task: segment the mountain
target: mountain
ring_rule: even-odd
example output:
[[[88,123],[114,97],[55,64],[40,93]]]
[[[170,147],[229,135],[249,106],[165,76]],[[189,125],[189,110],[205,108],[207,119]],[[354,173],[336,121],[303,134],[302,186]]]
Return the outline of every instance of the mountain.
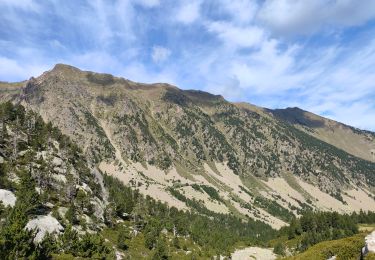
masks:
[[[143,84],[105,74],[83,71],[68,65],[58,64],[53,69],[25,82],[0,84],[0,100],[21,104],[28,110],[33,111],[71,138],[83,152],[90,165],[96,166],[100,171],[116,178],[126,185],[138,189],[142,194],[151,196],[182,210],[206,208],[210,212],[230,214],[245,220],[253,219],[262,221],[276,228],[286,225],[291,218],[309,209],[332,210],[347,212],[363,210],[375,210],[374,192],[375,168],[371,152],[374,147],[374,133],[359,130],[298,109],[271,110],[244,103],[232,103],[219,96],[200,91],[179,89],[169,84]]]
[[[358,129],[314,114],[297,108],[288,108],[284,109],[269,110],[275,117],[292,124],[301,130],[321,140],[337,147],[351,154],[360,158],[374,162],[375,160],[375,133],[368,131]]]
[[[170,257],[174,259],[189,259],[193,258],[208,259],[219,254],[228,255],[236,243],[263,243],[273,237],[276,233],[270,226],[258,221],[249,220],[245,222],[234,216],[211,212],[195,203],[196,212],[180,211],[150,197],[142,196],[137,189],[132,189],[111,176],[101,174],[97,168],[87,160],[78,146],[49,123],[45,123],[40,116],[31,111],[26,111],[23,106],[7,102],[0,105],[0,259],[6,259],[165,259]]]

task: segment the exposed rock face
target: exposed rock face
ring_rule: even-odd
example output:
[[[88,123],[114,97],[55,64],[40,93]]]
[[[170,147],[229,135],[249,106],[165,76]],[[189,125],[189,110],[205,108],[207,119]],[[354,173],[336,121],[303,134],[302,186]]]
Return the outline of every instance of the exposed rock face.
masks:
[[[7,190],[1,189],[0,190],[0,200],[3,204],[5,206],[9,206],[13,207],[15,205],[16,201],[16,197],[13,192]]]
[[[366,235],[365,241],[368,252],[373,252],[374,254],[375,250],[375,231],[372,232],[372,233],[367,236]]]
[[[277,258],[277,256],[273,253],[272,249],[256,247],[249,247],[244,249],[236,250],[232,255],[232,260],[249,260],[256,259],[269,260],[273,260]]]
[[[54,233],[58,234],[62,231],[64,230],[64,229],[61,224],[57,221],[57,219],[49,215],[45,216],[38,216],[34,219],[30,220],[27,224],[25,228],[29,230],[36,230],[37,232],[33,242],[37,243],[42,241],[44,237],[47,233],[50,234]]]
[[[138,185],[142,192],[181,208],[186,208],[186,204],[171,193],[170,188],[183,193],[190,199],[202,200],[206,207],[218,212],[234,211],[238,214],[268,222],[276,227],[283,225],[292,214],[298,214],[302,209],[315,208],[333,209],[345,212],[365,207],[375,210],[375,205],[372,199],[375,180],[375,164],[369,161],[368,155],[374,133],[356,131],[325,119],[307,116],[298,109],[288,110],[285,117],[283,111],[271,111],[247,104],[234,104],[226,101],[222,97],[199,91],[184,91],[167,84],[142,84],[104,74],[88,72],[66,65],[56,65],[54,69],[13,88],[5,87],[0,93],[0,99],[18,102],[39,113],[47,121],[51,122],[74,140],[84,150],[92,165],[97,165],[102,171],[115,176],[130,185]],[[351,138],[352,145],[341,145],[338,139],[343,130]],[[54,157],[52,161],[58,174],[64,174],[64,164]],[[193,189],[192,184],[198,184],[200,188]],[[334,133],[324,137],[332,128]],[[370,203],[359,203],[360,199]],[[310,131],[322,129],[319,133]]]

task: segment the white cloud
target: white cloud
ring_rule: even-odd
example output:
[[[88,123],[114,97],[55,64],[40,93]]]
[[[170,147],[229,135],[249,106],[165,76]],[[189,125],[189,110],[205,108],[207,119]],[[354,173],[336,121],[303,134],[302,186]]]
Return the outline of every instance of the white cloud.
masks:
[[[166,67],[162,70],[157,72],[147,68],[144,64],[137,62],[133,62],[124,67],[120,74],[129,79],[137,82],[148,83],[168,83],[174,85],[178,85],[178,76],[176,72],[175,68]]]
[[[85,31],[85,36],[89,36],[102,48],[109,46],[116,42],[120,38],[123,45],[129,45],[136,39],[135,26],[135,12],[133,4],[130,0],[121,0],[110,2],[103,0],[93,0],[87,2],[91,8],[87,8],[77,9],[78,15],[72,17],[67,12],[71,11],[66,9],[66,13],[63,13],[63,18],[70,21],[76,19],[76,23],[83,27]],[[58,11],[62,8],[55,2],[55,9],[56,13],[61,13]]]
[[[261,44],[265,37],[264,31],[260,28],[255,26],[239,27],[227,22],[212,22],[207,25],[208,31],[214,33],[227,45],[233,47],[256,47]]]
[[[230,76],[223,74],[225,75],[219,75],[214,79],[210,80],[205,87],[205,91],[215,94],[224,96],[226,98],[232,100],[241,100],[243,97],[246,90],[246,89],[241,88],[239,79],[235,76],[230,77]]]
[[[26,63],[20,62],[16,60],[3,57],[0,56],[0,79],[8,79],[12,81],[18,81],[28,79],[32,76],[39,75],[43,73],[45,71],[50,68],[48,64],[38,63],[32,62],[34,63]]]
[[[306,34],[313,33],[320,29],[329,29],[330,27],[355,26],[363,24],[375,18],[375,1],[338,0],[337,1],[315,0],[266,0],[258,12],[258,19],[273,31],[278,34]]]
[[[236,60],[231,63],[229,67],[230,72],[239,79],[242,87],[248,88],[257,93],[267,95],[268,93],[279,92],[300,87],[301,82],[308,79],[304,73],[295,73],[294,70],[297,65],[295,57],[297,47],[293,46],[284,51],[279,50],[278,42],[274,40],[269,40],[271,41],[264,42],[258,51],[248,56],[247,59]]]
[[[360,101],[349,104],[332,106],[330,110],[330,115],[326,115],[330,118],[339,122],[342,122],[348,125],[355,126],[362,129],[370,129],[375,131],[375,115],[374,110],[373,103],[369,102]]]
[[[171,51],[168,49],[164,47],[160,46],[155,46],[152,48],[152,52],[151,54],[152,60],[156,63],[161,63],[168,59],[171,54]]]
[[[182,1],[182,3],[179,8],[176,14],[175,13],[176,19],[177,21],[182,23],[185,24],[190,24],[196,21],[200,16],[200,9],[201,1],[197,0],[194,0],[190,1]]]
[[[66,47],[59,41],[55,39],[54,39],[49,42],[49,43],[52,48],[62,50],[66,50]]]
[[[123,66],[117,57],[111,55],[103,51],[92,51],[77,55],[71,55],[65,59],[60,62],[65,63],[73,65],[78,67],[84,70],[87,70],[99,72],[113,73],[115,74],[119,72]]]

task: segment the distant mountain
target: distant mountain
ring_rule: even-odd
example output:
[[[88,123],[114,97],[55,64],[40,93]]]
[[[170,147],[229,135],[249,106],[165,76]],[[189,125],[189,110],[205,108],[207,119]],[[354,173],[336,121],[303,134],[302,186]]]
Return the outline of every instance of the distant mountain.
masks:
[[[333,145],[351,154],[366,160],[375,162],[375,133],[368,131],[358,129],[314,114],[297,108],[287,108],[285,109],[268,110],[277,118],[290,123],[309,134],[323,141]]]
[[[232,103],[219,96],[200,91],[182,90],[168,84],[143,84],[105,74],[83,71],[68,65],[58,64],[53,69],[22,83],[0,83],[0,100],[19,103],[41,115],[45,121],[50,122],[73,140],[83,151],[90,163],[129,186],[136,187],[144,194],[156,198],[180,209],[192,209],[202,207],[216,213],[230,213],[244,219],[250,218],[262,221],[276,228],[283,226],[292,217],[307,209],[337,210],[343,212],[358,210],[375,210],[374,192],[375,178],[375,165],[371,153],[374,148],[374,134],[347,126],[296,108],[281,110],[271,110],[244,103]]]

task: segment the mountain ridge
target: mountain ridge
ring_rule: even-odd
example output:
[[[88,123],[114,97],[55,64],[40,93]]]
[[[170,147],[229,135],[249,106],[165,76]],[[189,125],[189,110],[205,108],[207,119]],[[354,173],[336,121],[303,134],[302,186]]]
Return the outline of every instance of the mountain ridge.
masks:
[[[375,161],[374,152],[375,154],[375,132],[364,130],[329,119],[298,108],[287,108],[285,109],[279,109],[269,110],[275,117],[288,122],[298,127],[302,130],[311,135],[335,146],[349,153],[366,160]],[[354,146],[359,143],[359,148]]]
[[[94,72],[87,70],[82,70],[74,66],[62,63],[57,63],[51,70],[44,72],[41,76],[46,73],[56,71],[62,72],[67,70],[71,70],[77,72],[92,74],[107,75],[119,80],[128,82],[137,83],[138,87],[145,86],[165,86],[174,88],[187,93],[199,93],[204,95],[207,97],[217,97],[225,100],[223,96],[219,94],[213,94],[202,90],[194,89],[180,89],[176,86],[164,82],[148,83],[135,82],[123,77],[116,77],[111,74],[107,73],[100,73]],[[305,113],[309,113],[315,116],[341,124],[351,128],[370,133],[375,135],[375,132],[373,131],[351,126],[332,119],[326,118],[320,115],[310,112],[299,107],[293,107],[279,108],[271,109],[263,107],[244,101],[238,101],[234,102],[226,101],[234,104],[243,105],[249,105],[257,108],[261,110],[267,111],[281,118],[283,117],[283,111],[290,111],[292,110]],[[28,80],[22,80],[24,81],[9,82],[5,81],[0,81],[1,87],[12,86],[20,88],[24,87],[22,84],[26,83]],[[32,79],[35,77],[31,77],[29,80]],[[288,119],[284,117],[285,120]],[[289,119],[288,121],[293,121]]]

